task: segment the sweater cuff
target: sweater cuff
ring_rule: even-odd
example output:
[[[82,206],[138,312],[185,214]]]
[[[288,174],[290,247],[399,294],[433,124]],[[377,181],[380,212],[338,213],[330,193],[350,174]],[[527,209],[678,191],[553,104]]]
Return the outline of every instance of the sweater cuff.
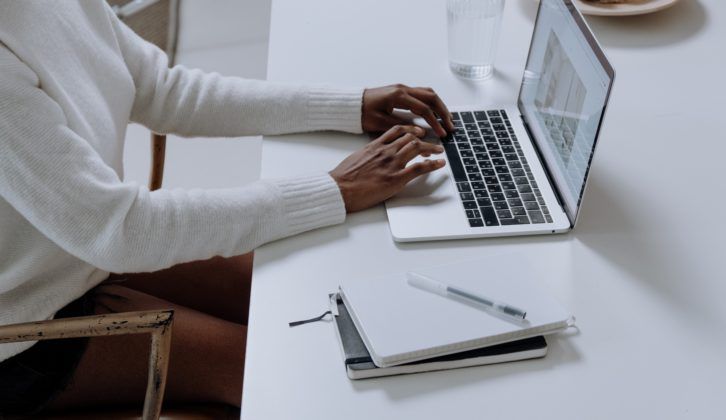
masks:
[[[293,235],[317,228],[341,223],[345,220],[346,212],[341,193],[337,184],[328,173],[287,179],[270,180],[269,182],[276,186],[281,195],[283,203],[282,209],[284,217],[287,221],[287,232],[283,232],[283,236]]]
[[[361,121],[363,88],[351,89],[339,89],[318,87],[308,89],[308,104],[307,108],[308,116],[307,121],[309,131],[330,130],[344,131],[351,133],[362,133]]]

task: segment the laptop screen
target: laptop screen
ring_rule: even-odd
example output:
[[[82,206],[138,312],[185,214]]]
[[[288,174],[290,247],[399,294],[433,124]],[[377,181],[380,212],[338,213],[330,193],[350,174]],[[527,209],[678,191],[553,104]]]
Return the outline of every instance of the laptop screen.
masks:
[[[561,197],[567,214],[573,224],[576,219],[600,126],[614,76],[614,72],[582,17],[569,0],[541,0],[519,98],[519,108],[529,128],[554,185]]]

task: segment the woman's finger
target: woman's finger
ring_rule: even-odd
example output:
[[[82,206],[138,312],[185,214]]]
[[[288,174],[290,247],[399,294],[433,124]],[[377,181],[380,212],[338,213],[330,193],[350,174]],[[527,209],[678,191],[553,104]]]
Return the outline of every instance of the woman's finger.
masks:
[[[454,132],[454,125],[452,119],[451,114],[445,104],[432,88],[418,88],[413,88],[409,89],[409,94],[422,101],[428,104],[441,119],[449,132]]]
[[[443,147],[420,140],[416,139],[416,140],[409,142],[399,150],[396,155],[400,162],[404,165],[416,157],[420,155],[427,157],[433,154],[438,154],[444,152]]]
[[[432,128],[437,135],[444,138],[447,134],[445,130],[438,120],[433,110],[427,104],[408,94],[401,97],[395,105],[396,108],[404,108],[408,109],[413,113],[423,118]]]
[[[411,134],[414,136],[421,137],[425,134],[425,130],[420,127],[412,125],[395,125],[373,141],[385,144],[391,143],[403,136],[407,134]]]
[[[403,148],[407,146],[407,145],[411,143],[415,143],[420,141],[419,137],[410,133],[405,134],[389,144],[389,148],[390,147],[397,153]]]
[[[401,176],[405,181],[407,183],[419,176],[432,172],[445,166],[445,160],[441,159],[432,160],[427,159],[408,166],[399,172],[399,176]]]

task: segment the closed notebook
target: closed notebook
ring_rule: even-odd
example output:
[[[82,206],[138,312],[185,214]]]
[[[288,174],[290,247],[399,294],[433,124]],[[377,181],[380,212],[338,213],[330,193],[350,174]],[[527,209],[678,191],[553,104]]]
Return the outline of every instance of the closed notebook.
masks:
[[[543,336],[538,336],[492,346],[419,361],[396,366],[381,368],[374,364],[343,302],[339,297],[335,296],[333,304],[337,306],[337,314],[334,318],[334,325],[339,338],[344,357],[347,376],[351,379],[363,379],[459,368],[517,361],[542,357],[547,354],[547,344]]]
[[[388,367],[513,341],[540,335],[548,335],[565,329],[573,323],[573,317],[537,283],[537,271],[518,254],[503,254],[488,258],[414,270],[439,281],[527,310],[527,321],[523,323],[496,316],[475,306],[428,292],[408,285],[404,272],[371,279],[346,278],[341,283],[339,292],[362,339],[374,363],[380,367]]]

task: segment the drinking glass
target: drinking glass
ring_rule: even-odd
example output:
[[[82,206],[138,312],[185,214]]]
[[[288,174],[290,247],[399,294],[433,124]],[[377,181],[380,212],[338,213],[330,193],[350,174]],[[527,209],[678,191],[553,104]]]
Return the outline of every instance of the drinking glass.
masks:
[[[464,78],[482,80],[492,76],[504,5],[504,0],[447,0],[448,52],[450,69],[457,75]]]

